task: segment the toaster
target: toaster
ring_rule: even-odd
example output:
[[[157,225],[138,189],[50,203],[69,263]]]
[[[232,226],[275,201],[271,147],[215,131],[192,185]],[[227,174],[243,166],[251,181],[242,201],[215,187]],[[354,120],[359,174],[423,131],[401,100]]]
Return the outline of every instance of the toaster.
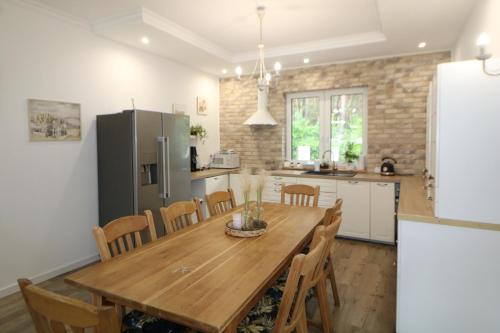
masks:
[[[238,154],[232,150],[223,150],[213,155],[210,165],[211,168],[222,168],[226,169],[233,168],[238,168],[240,167],[240,163],[239,154]]]

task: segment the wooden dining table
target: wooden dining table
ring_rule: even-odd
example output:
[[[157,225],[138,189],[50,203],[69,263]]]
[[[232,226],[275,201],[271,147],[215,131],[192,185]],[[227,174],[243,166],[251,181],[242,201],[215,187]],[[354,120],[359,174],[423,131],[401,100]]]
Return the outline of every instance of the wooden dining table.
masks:
[[[312,237],[314,229],[321,222],[326,210],[322,208],[300,207],[269,203],[263,203],[264,219],[268,224],[266,234],[255,238],[238,238],[226,235],[224,231],[226,222],[231,221],[233,213],[242,210],[241,206],[228,213],[191,226],[147,244],[134,251],[114,258],[106,262],[94,264],[64,278],[67,283],[87,290],[97,296],[102,296],[115,303],[172,321],[202,332],[235,332],[238,325],[276,279],[289,265],[292,259]]]

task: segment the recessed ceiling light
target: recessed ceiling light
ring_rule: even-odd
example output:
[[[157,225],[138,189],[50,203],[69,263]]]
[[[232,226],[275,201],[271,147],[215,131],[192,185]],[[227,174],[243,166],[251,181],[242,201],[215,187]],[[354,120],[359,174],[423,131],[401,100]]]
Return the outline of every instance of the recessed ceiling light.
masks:
[[[427,46],[426,42],[421,42],[418,44],[418,48],[425,48]]]
[[[225,68],[224,67],[221,71],[222,74],[227,74],[227,69]]]
[[[304,64],[306,64],[310,63],[310,59],[308,58],[304,58],[303,61]]]
[[[144,37],[141,38],[141,42],[146,45],[148,45],[150,42],[149,38],[144,36]]]

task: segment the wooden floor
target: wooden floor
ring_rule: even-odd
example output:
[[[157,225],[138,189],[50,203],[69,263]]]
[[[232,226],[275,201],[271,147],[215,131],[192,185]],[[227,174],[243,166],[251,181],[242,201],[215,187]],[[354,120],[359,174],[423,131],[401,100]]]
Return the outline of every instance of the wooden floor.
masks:
[[[338,287],[342,303],[340,307],[334,309],[331,320],[335,333],[349,333],[353,332],[374,333],[395,333],[396,277],[396,248],[392,246],[380,245],[348,240],[337,240],[334,250],[335,266]],[[0,333],[14,333],[35,332],[20,294],[16,293],[7,297],[0,299]],[[86,293],[68,285],[63,282],[64,277],[60,276],[39,284],[43,287],[61,294],[81,299],[90,302],[90,296]],[[310,318],[315,322],[320,322],[319,312],[314,298],[308,306]],[[312,325],[309,332],[322,332]],[[329,288],[329,299],[333,302]]]

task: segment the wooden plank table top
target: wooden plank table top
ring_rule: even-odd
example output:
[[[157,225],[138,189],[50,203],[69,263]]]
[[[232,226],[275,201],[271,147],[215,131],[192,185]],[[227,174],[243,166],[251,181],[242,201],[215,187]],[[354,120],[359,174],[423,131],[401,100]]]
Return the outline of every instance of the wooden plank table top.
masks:
[[[320,223],[325,212],[324,208],[294,207],[277,204],[264,203],[264,219],[268,224],[267,233],[257,238],[246,239],[227,236],[224,232],[225,223],[231,220],[231,213],[194,225],[142,247],[135,251],[83,269],[66,277],[65,282],[86,289],[97,295],[103,296],[114,302],[139,310],[206,332],[235,331],[238,324],[276,278],[289,264],[291,260],[311,238],[315,227]]]

